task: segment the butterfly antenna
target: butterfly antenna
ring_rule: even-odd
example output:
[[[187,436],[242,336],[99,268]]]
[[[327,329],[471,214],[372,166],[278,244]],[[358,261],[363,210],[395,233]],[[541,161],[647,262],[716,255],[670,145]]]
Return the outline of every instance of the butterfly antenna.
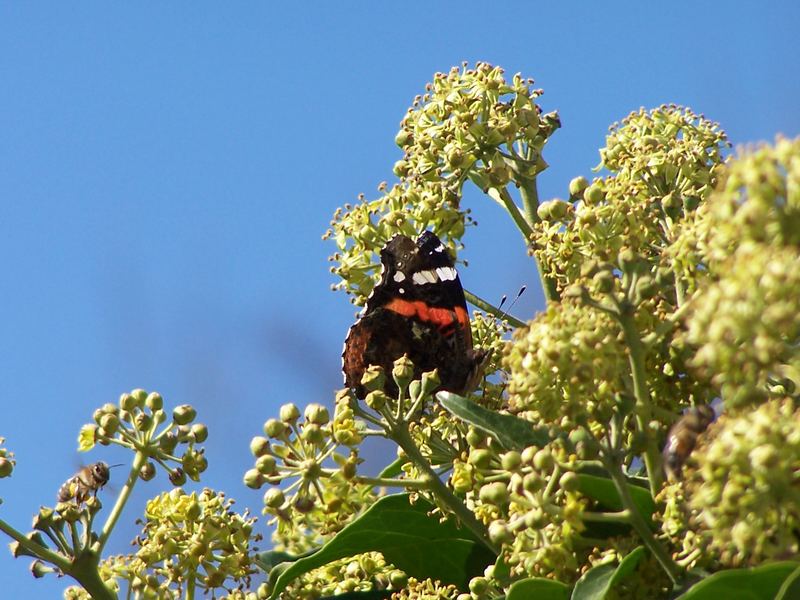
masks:
[[[501,321],[508,315],[510,311],[522,295],[526,290],[528,286],[524,285],[519,289],[514,299],[505,311],[501,315],[500,319]],[[503,295],[499,304],[498,309],[502,308],[507,299],[507,295]]]

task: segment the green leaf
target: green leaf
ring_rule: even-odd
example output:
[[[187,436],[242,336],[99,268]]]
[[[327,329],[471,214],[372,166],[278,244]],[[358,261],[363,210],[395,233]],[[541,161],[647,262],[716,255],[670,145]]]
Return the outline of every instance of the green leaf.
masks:
[[[720,598],[734,598],[738,600],[773,600],[776,596],[787,578],[800,566],[800,562],[794,561],[783,561],[755,567],[721,571],[713,574],[692,586],[686,593],[680,596],[680,600],[716,600]]]
[[[569,587],[561,582],[543,578],[529,578],[514,583],[509,589],[506,595],[506,600],[529,600],[533,598],[537,600],[568,600],[569,596]]]
[[[421,579],[429,578],[462,587],[474,576],[481,574],[486,566],[494,562],[495,555],[467,529],[459,527],[450,520],[443,522],[427,514],[434,506],[420,498],[413,506],[409,503],[408,494],[396,494],[381,498],[357,519],[338,533],[314,554],[295,561],[282,571],[275,580],[271,599],[275,598],[298,576],[336,560],[371,551],[380,551],[387,561],[411,576]],[[275,568],[284,567],[285,562]]]
[[[384,478],[392,478],[396,477],[402,473],[402,466],[409,460],[404,456],[396,459],[388,465],[380,472],[379,477]]]
[[[572,593],[571,600],[603,600],[610,590],[633,571],[645,552],[644,548],[640,546],[627,555],[618,565],[607,563],[595,566],[584,574],[577,582]]]
[[[582,473],[578,473],[578,491],[585,496],[591,498],[610,510],[615,511],[620,511],[624,509],[620,496],[612,480],[608,478]],[[651,517],[655,510],[655,502],[647,489],[633,485],[627,485],[634,503],[642,516],[652,525]]]
[[[486,408],[468,399],[449,392],[443,391],[436,395],[441,405],[455,416],[491,436],[507,450],[521,450],[531,445],[543,446],[552,441],[547,427],[535,427],[531,422],[512,415],[504,414]]]

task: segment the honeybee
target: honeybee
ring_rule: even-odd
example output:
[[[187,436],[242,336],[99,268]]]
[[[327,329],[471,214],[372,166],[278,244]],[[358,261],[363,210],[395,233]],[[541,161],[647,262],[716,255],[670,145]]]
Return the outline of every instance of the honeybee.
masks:
[[[709,405],[703,405],[690,408],[673,424],[668,433],[663,451],[663,460],[664,470],[667,476],[672,482],[680,478],[682,468],[696,446],[699,437],[715,419],[714,409]]]
[[[74,501],[77,505],[86,501],[90,495],[94,495],[107,484],[110,478],[110,468],[121,465],[114,465],[110,466],[106,463],[101,461],[83,467],[73,476],[66,481],[58,490],[57,498],[58,502],[65,502]]]

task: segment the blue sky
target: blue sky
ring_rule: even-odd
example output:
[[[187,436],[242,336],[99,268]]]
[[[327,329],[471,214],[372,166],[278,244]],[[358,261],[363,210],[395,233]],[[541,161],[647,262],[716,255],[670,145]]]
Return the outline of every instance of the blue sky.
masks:
[[[403,112],[433,74],[465,61],[484,60],[535,78],[545,110],[559,109],[563,124],[544,152],[551,167],[540,179],[540,197],[564,196],[570,177],[591,174],[608,125],[632,110],[672,102],[685,104],[721,123],[735,144],[800,134],[800,50],[796,30],[800,15],[797,3],[707,3],[573,3],[496,3],[308,3],[296,6],[261,3],[0,3],[0,346],[1,433],[19,460],[13,478],[0,481],[0,516],[24,531],[40,504],[52,504],[58,487],[82,462],[127,460],[128,456],[104,448],[79,457],[75,437],[94,409],[135,387],[161,391],[170,406],[190,401],[210,428],[206,485],[224,490],[258,513],[261,493],[244,489],[240,477],[251,464],[247,443],[283,402],[329,402],[340,383],[340,345],[355,313],[344,295],[331,293],[327,259],[334,247],[320,239],[335,208],[362,192],[372,197],[401,153],[392,142]],[[522,283],[536,288],[537,277],[512,226],[490,200],[471,195],[468,201],[481,225],[466,236],[468,267],[460,274],[467,288],[488,299],[515,293]],[[52,578],[34,582],[24,561],[0,553],[0,580],[6,597],[56,598],[67,582]],[[111,551],[125,552],[146,498],[169,487],[162,477],[139,488],[111,542]],[[533,289],[513,310],[527,319],[541,306],[541,294]],[[114,491],[102,494],[110,506]]]

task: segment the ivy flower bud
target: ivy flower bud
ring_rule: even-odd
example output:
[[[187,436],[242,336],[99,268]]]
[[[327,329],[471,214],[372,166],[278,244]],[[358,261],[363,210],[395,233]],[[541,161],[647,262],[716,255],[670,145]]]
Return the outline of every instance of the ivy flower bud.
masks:
[[[368,393],[364,400],[365,404],[370,408],[376,411],[380,411],[390,399],[382,390],[377,390]]]
[[[158,392],[152,392],[146,397],[144,405],[152,411],[159,410],[163,408],[163,398]]]
[[[319,404],[313,403],[307,406],[304,412],[306,421],[318,425],[326,425],[330,420],[330,416],[327,408]]]
[[[296,422],[300,416],[300,412],[298,408],[294,403],[288,403],[281,406],[279,413],[280,420],[285,423],[290,424]]]
[[[257,469],[254,468],[247,470],[243,478],[243,481],[246,486],[252,489],[258,489],[265,483],[264,475]]]
[[[8,477],[12,474],[14,466],[11,460],[5,457],[0,457],[0,478]]]
[[[173,412],[173,421],[178,425],[187,425],[195,419],[196,415],[196,411],[190,404],[184,404],[175,408]]]
[[[414,375],[414,365],[406,354],[395,360],[392,372],[392,376],[399,389],[405,389],[408,385]]]
[[[263,429],[267,436],[272,439],[282,439],[288,430],[286,423],[287,421],[283,419],[281,420],[270,418],[265,423]],[[283,408],[282,406],[281,412],[283,412]]]
[[[180,486],[186,484],[186,475],[182,468],[177,467],[170,471],[169,478],[170,482],[175,486]]]
[[[569,183],[569,193],[571,198],[575,198],[582,197],[585,190],[589,187],[589,183],[587,179],[583,176],[579,176],[572,179]]]
[[[140,469],[139,474],[139,478],[145,481],[149,481],[154,478],[156,473],[156,469],[155,464],[151,461],[147,461]]]
[[[208,436],[208,429],[206,425],[201,423],[196,423],[192,425],[191,429],[194,439],[196,443],[202,443],[206,441]]]
[[[284,505],[285,501],[285,496],[283,492],[278,488],[269,488],[265,493],[263,499],[264,505],[270,508],[277,509]]]
[[[270,449],[270,445],[269,441],[265,438],[260,436],[256,436],[251,440],[250,445],[250,450],[254,457],[258,458],[268,453]]]
[[[364,373],[361,380],[361,383],[367,391],[374,391],[383,390],[385,385],[385,375],[382,368],[378,366],[370,365]]]

